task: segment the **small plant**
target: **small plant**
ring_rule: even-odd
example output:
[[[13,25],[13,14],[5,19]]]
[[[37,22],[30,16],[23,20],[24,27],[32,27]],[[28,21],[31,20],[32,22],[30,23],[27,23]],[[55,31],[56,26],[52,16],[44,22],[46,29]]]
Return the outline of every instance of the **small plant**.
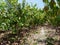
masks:
[[[50,37],[49,37],[46,39],[47,45],[54,45],[54,39]]]

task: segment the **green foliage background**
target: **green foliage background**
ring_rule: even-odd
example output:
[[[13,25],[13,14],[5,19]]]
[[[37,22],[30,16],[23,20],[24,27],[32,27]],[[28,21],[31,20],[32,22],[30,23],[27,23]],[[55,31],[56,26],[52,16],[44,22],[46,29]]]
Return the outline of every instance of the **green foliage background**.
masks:
[[[45,3],[45,6],[43,10],[39,9],[36,7],[36,4],[34,6],[31,6],[28,4],[25,3],[25,0],[22,1],[22,4],[21,3],[18,3],[18,0],[5,0],[5,1],[2,0],[2,1],[0,0],[2,2],[0,3],[0,30],[12,30],[12,31],[15,31],[21,29],[22,27],[30,27],[30,26],[35,26],[35,25],[44,25],[47,22],[53,26],[60,26],[60,0],[56,0],[56,1],[55,0],[43,0],[44,3]],[[57,3],[56,3],[57,2]],[[57,4],[57,5],[56,5]]]

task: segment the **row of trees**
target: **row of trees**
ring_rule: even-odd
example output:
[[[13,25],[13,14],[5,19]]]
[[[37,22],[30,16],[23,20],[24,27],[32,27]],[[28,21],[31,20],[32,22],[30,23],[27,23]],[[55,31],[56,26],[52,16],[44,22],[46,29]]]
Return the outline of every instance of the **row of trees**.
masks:
[[[30,5],[25,3],[25,0],[22,1],[22,3],[18,3],[18,0],[7,0],[3,1],[3,0],[2,1],[0,0],[1,1],[0,6],[0,30],[10,30],[14,31],[18,30],[23,27],[28,27],[38,25],[42,25],[47,22],[52,25],[55,26],[59,26],[60,24],[60,0],[55,0],[57,1],[53,0],[43,0],[43,1],[45,4],[45,6],[43,10],[37,8],[36,5],[36,4],[32,6],[30,6]]]

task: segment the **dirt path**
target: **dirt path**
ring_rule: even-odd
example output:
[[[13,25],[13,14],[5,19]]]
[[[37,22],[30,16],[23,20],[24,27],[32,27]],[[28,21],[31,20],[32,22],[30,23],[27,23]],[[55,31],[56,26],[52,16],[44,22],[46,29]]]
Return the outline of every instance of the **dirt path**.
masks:
[[[47,37],[51,37],[56,40],[60,40],[60,35],[56,35],[56,29],[53,29],[45,26],[41,27],[39,26],[36,30],[31,32],[28,37],[23,37],[26,39],[24,43],[26,43],[23,45],[46,45],[46,42],[45,41]],[[56,43],[55,43],[56,45],[58,44]]]
[[[52,27],[44,26],[39,26],[35,29],[30,29],[32,30],[28,33],[24,34],[24,36],[22,40],[24,41],[19,40],[22,42],[18,45],[22,45],[20,44],[25,45],[46,45],[46,39],[47,37],[51,37],[56,40],[60,40],[60,36],[57,32],[56,34],[56,29],[50,28]],[[5,36],[10,33],[12,32],[10,31],[8,32],[2,33],[0,34],[0,38],[4,37]],[[17,45],[19,44],[14,42],[12,45],[18,44]],[[56,44],[54,45],[59,45],[60,43],[59,44],[57,43],[59,42],[55,43]],[[60,33],[60,32],[59,31],[59,33]]]
[[[8,31],[4,32],[4,30],[0,35],[0,39],[6,36],[11,33],[12,33],[12,31]]]

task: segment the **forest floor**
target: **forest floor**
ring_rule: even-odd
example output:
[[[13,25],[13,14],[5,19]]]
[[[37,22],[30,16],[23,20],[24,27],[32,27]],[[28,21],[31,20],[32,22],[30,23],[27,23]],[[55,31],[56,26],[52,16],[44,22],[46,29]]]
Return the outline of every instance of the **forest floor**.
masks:
[[[35,27],[36,28],[30,29],[28,32],[27,31],[26,32],[24,31],[19,34],[18,35],[17,37],[16,34],[15,35],[9,36],[8,34],[10,34],[11,33],[11,31],[8,32],[8,31],[3,33],[0,33],[0,42],[1,44],[0,45],[46,45],[46,40],[49,37],[49,38],[53,38],[54,40],[56,40],[57,43],[54,42],[54,45],[60,45],[60,42],[57,42],[57,41],[60,41],[60,30],[57,31],[56,33],[56,29],[50,26],[37,26],[37,27]],[[10,37],[12,38],[12,40],[9,40]],[[1,39],[3,37],[3,39]],[[8,35],[6,36],[6,35]],[[5,38],[5,37],[7,37]],[[15,38],[15,39],[14,39]]]

